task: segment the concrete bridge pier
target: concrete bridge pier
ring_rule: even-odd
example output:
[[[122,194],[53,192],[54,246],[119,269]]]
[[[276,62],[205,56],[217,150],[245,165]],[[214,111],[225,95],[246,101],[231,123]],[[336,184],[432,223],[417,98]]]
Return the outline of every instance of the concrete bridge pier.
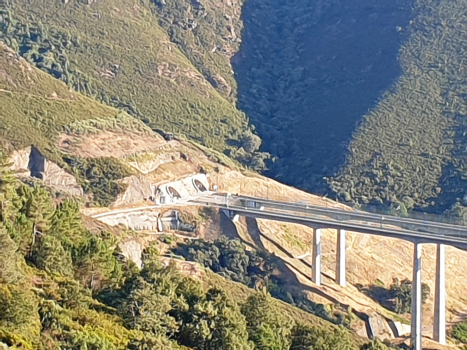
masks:
[[[337,262],[336,281],[341,287],[346,287],[346,231],[342,229],[338,229],[337,246]]]
[[[413,271],[412,294],[412,301],[411,324],[411,345],[414,350],[422,350],[422,302],[421,279],[421,266],[422,244],[416,241],[414,243],[414,254]]]
[[[321,242],[322,230],[318,228],[314,228],[313,239],[313,253],[312,270],[312,274],[313,282],[317,285],[321,285],[321,270],[322,272],[321,265]]]
[[[231,221],[235,223],[236,222],[239,220],[239,215],[235,212],[230,210],[222,209],[222,213],[228,217]]]
[[[446,298],[445,281],[446,277],[445,262],[445,245],[441,244],[437,244],[436,276],[434,318],[433,339],[443,345],[446,345]]]

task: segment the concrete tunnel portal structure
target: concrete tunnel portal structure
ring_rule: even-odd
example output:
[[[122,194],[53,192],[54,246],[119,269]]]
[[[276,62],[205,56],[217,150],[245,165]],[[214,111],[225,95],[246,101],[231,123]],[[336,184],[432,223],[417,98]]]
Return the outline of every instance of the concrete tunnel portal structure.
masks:
[[[299,203],[282,202],[250,197],[215,194],[206,196],[190,201],[199,205],[218,207],[229,218],[234,222],[238,220],[239,216],[300,224],[313,228],[312,279],[316,285],[321,285],[322,281],[321,259],[321,238],[323,229],[336,229],[338,233],[337,246],[336,282],[342,287],[346,287],[346,231],[403,239],[412,242],[414,246],[413,264],[411,330],[411,345],[414,350],[422,350],[422,283],[421,272],[422,262],[421,253],[423,244],[436,244],[437,248],[436,267],[436,279],[433,333],[433,339],[441,344],[446,345],[446,300],[445,281],[446,275],[445,260],[445,245],[450,245],[462,249],[467,249],[467,227],[436,222],[430,222],[363,212],[310,206]]]

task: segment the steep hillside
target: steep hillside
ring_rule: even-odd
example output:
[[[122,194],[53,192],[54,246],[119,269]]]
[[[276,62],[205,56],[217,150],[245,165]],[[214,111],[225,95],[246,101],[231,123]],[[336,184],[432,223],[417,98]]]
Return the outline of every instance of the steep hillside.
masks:
[[[418,1],[415,10],[417,15],[411,25],[410,38],[401,48],[399,58],[403,73],[393,88],[384,95],[376,107],[365,116],[362,126],[357,130],[349,147],[350,153],[346,165],[331,182],[332,187],[343,198],[352,201],[390,204],[402,201],[409,209],[415,205],[439,212],[448,209],[459,201],[464,205],[465,187],[465,116],[466,112],[465,91],[466,62],[464,49],[467,31],[463,15],[467,10],[467,1]]]
[[[219,90],[231,89],[232,77],[225,73],[229,55],[223,54],[222,50],[230,52],[236,48],[227,48],[228,38],[211,43],[208,39],[202,46],[210,49],[219,48],[219,52],[206,55],[206,64],[202,67],[191,62],[170,39],[167,33],[159,25],[156,5],[148,2],[118,1],[109,0],[85,3],[80,1],[54,2],[37,0],[32,2],[21,1],[5,2],[0,17],[0,39],[30,62],[76,90],[107,104],[126,111],[144,122],[152,128],[186,135],[199,143],[222,152],[231,152],[233,156],[247,163],[259,145],[248,141],[253,138],[246,116],[215,90],[212,83],[219,87],[225,80],[225,87]],[[175,27],[179,30],[191,31],[190,19],[177,18]],[[210,71],[209,82],[198,69]],[[204,14],[199,21],[212,19],[214,15]],[[225,18],[217,27],[228,26]],[[195,63],[195,53],[188,55]],[[214,63],[216,59],[222,61],[215,67]],[[244,146],[243,150],[237,151],[240,146]]]
[[[397,56],[401,43],[407,38],[409,21],[412,16],[412,0],[349,1],[331,0],[326,1],[308,0],[281,1],[277,0],[252,0],[245,3],[243,10],[244,28],[243,42],[239,53],[233,60],[239,87],[239,105],[251,118],[264,142],[264,149],[278,158],[267,174],[285,183],[317,193],[329,192],[323,176],[333,176],[345,160],[346,147],[358,122],[385,90],[389,88],[401,73]]]
[[[142,235],[119,227],[112,228],[80,215],[81,203],[107,205],[119,200],[122,206],[142,204],[151,194],[151,185],[178,179],[206,167],[202,172],[219,172],[213,150],[207,155],[188,142],[166,141],[143,124],[123,112],[91,100],[35,68],[2,44],[0,57],[2,141],[8,145],[12,162],[7,161],[4,145],[0,152],[0,347],[8,349],[56,349],[72,347],[103,349],[212,349],[224,345],[229,349],[254,349],[270,339],[254,326],[258,320],[275,330],[273,342],[295,350],[307,337],[306,342],[322,341],[344,349],[359,349],[365,341],[361,337],[290,305],[276,301],[270,297],[203,271],[190,279],[179,272],[181,267],[165,267],[154,248],[148,248],[142,257],[145,268],[139,270],[122,256],[118,244]],[[67,194],[66,184],[57,179],[61,188],[49,180],[65,175],[52,172],[58,167],[52,160],[65,167],[68,177],[74,175],[88,197],[71,199]],[[25,183],[15,180],[11,172],[11,166]],[[31,145],[35,145],[19,151],[11,150]]]
[[[80,214],[80,202],[70,200],[62,200],[52,195],[38,183],[33,187],[16,181],[6,166],[4,153],[0,153],[0,324],[0,348],[5,349],[62,349],[66,348],[111,350],[124,349],[238,349],[250,350],[271,344],[298,350],[303,343],[323,342],[333,344],[334,348],[358,350],[363,343],[362,339],[342,328],[336,327],[309,314],[273,299],[264,292],[256,292],[202,271],[195,276],[185,276],[176,262],[165,266],[155,245],[149,245],[142,257],[145,266],[140,269],[121,255],[118,246],[129,233],[118,229],[87,229]],[[374,342],[377,349],[386,348]]]
[[[16,148],[26,147],[33,144],[52,155],[56,149],[56,144],[59,133],[63,132],[65,126],[73,123],[84,122],[92,118],[113,119],[119,114],[124,118],[126,114],[115,109],[98,103],[71,90],[62,82],[39,70],[32,67],[12,50],[0,42],[0,96],[1,100],[0,111],[0,137]],[[127,120],[132,119],[127,115]]]

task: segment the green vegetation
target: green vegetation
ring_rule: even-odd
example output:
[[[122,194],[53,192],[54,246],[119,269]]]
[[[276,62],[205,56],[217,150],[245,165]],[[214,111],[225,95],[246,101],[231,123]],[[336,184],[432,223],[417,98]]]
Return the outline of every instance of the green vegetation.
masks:
[[[398,314],[410,313],[412,304],[412,282],[407,279],[400,281],[396,278],[394,278],[393,282],[388,289],[381,283],[374,284],[366,288],[360,285],[360,290],[379,302],[385,307]],[[422,283],[422,304],[425,304],[430,292],[428,284]]]
[[[460,322],[456,324],[453,328],[451,332],[452,337],[453,337],[461,342],[465,344],[467,344],[467,322],[463,321],[465,322]]]
[[[141,135],[150,135],[153,131],[141,122],[125,113],[119,113],[113,118],[97,118],[82,120],[78,120],[64,127],[64,131],[66,134],[75,136],[82,135],[99,134],[104,130],[124,133],[127,132],[137,133]]]
[[[242,22],[239,17],[243,1],[227,4],[209,1],[199,0],[191,2],[185,2],[178,0],[153,0],[157,17],[161,26],[167,33],[171,40],[183,52],[193,65],[218,92],[229,100],[234,102],[237,92],[237,84],[234,78],[230,60],[231,56],[239,50]]]
[[[108,206],[113,203],[119,194],[126,189],[125,185],[117,181],[125,177],[131,175],[131,170],[116,159],[114,158],[89,158],[87,159],[78,157],[64,156],[64,161],[70,173],[73,173],[84,190],[86,194],[92,194],[94,202],[101,206]]]
[[[301,316],[307,323],[292,315],[301,313],[292,307],[284,308],[281,303],[264,292],[247,291],[248,298],[233,294],[239,288],[230,286],[228,280],[210,280],[217,288],[207,287],[205,282],[183,276],[174,265],[163,266],[154,247],[150,245],[143,253],[143,269],[137,269],[134,264],[124,259],[118,251],[118,238],[107,232],[92,233],[84,226],[80,213],[80,203],[68,200],[60,201],[41,187],[31,187],[17,182],[7,169],[3,154],[0,158],[0,345],[13,349],[100,349],[104,350],[129,349],[183,349],[206,350],[214,349],[237,350],[316,349],[357,350],[363,342],[343,328],[338,329],[318,320],[310,324],[311,317]],[[329,334],[319,329],[332,329],[334,333]]]
[[[86,120],[112,120],[122,118],[118,110],[98,103],[77,93],[70,92],[66,85],[37,69],[30,70],[25,62],[18,59],[15,53],[0,43],[0,66],[3,72],[0,76],[0,95],[2,108],[0,110],[0,138],[7,141],[17,148],[34,145],[50,158],[60,163],[61,157],[58,153],[56,145],[58,135],[64,131],[67,126],[72,125],[73,130],[81,123],[86,124]]]
[[[148,2],[142,2],[137,6],[130,0],[97,2],[87,5],[77,0],[65,3],[36,0],[31,2],[21,1],[10,2],[8,7],[0,11],[0,38],[33,65],[65,83],[77,91],[105,104],[118,108],[141,120],[153,129],[182,134],[207,147],[226,153],[250,166],[264,167],[263,156],[256,149],[238,150],[243,139],[253,137],[246,117],[233,104],[222,97],[170,40],[158,23],[156,5]],[[54,127],[59,129],[65,124],[51,118]],[[33,103],[30,111],[32,122],[37,118]],[[229,60],[221,54],[224,70]],[[7,79],[7,87],[16,82]],[[212,79],[217,79],[217,74],[213,70]],[[24,101],[15,101],[18,105]],[[233,78],[229,72],[231,83]]]
[[[345,161],[345,145],[350,139],[356,124],[380,96],[401,73],[396,57],[406,31],[397,32],[397,26],[406,26],[410,19],[413,0],[359,0],[344,2],[335,0],[321,1],[294,0],[286,2],[278,0],[253,0],[245,2],[242,11],[244,30],[240,52],[233,61],[238,83],[239,106],[248,114],[264,142],[263,150],[270,152],[275,158],[275,162],[268,164],[270,170],[267,174],[285,183],[316,193],[325,193],[330,191],[323,177],[334,175]]]
[[[195,240],[184,243],[179,243],[172,251],[190,261],[195,261],[222,276],[256,289],[265,289],[274,297],[308,312],[323,318],[333,323],[350,327],[355,315],[335,305],[331,307],[321,304],[317,304],[309,300],[305,294],[292,295],[288,290],[287,283],[281,278],[276,258],[265,251],[246,250],[244,245],[238,240],[230,240],[224,236],[212,242],[201,240]]]
[[[350,153],[345,167],[329,182],[339,197],[347,201],[380,204],[385,204],[409,202],[416,206],[440,212],[462,200],[465,194],[465,127],[466,104],[465,99],[466,86],[464,79],[466,65],[460,52],[465,36],[465,26],[460,25],[462,18],[458,15],[467,11],[467,1],[416,1],[415,18],[410,25],[410,38],[401,48],[399,58],[403,73],[392,89],[383,96],[377,106],[365,116],[363,123],[355,133],[349,148]]]

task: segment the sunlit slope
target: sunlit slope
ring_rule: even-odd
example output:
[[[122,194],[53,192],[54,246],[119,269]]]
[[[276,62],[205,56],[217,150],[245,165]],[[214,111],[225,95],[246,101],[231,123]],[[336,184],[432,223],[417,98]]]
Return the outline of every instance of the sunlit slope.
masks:
[[[107,104],[127,111],[153,128],[185,134],[203,145],[222,151],[235,148],[226,144],[229,139],[239,140],[248,128],[245,115],[236,109],[234,105],[224,99],[169,39],[165,32],[159,26],[153,3],[109,0],[85,3],[80,1],[54,2],[42,0],[16,1],[2,11],[0,38],[29,61],[55,77],[65,82],[76,90]]]
[[[44,72],[32,67],[12,50],[0,42],[0,138],[17,148],[33,145],[50,154],[56,152],[56,143],[58,135],[64,131],[64,127],[75,122],[84,121],[94,118],[113,119],[120,113],[124,115],[125,113],[99,103],[70,90],[66,85]]]
[[[155,0],[154,10],[157,14],[161,28],[165,30],[170,39],[213,86],[223,96],[231,101],[235,101],[237,93],[237,83],[234,77],[234,72],[230,61],[240,48],[243,22],[240,17],[242,13],[243,1],[203,0],[188,1],[182,0]]]
[[[401,202],[409,209],[415,205],[432,208],[439,211],[450,207],[465,196],[466,150],[465,128],[467,109],[466,97],[467,89],[466,79],[467,69],[465,50],[467,39],[467,27],[464,22],[467,11],[467,1],[433,1],[424,0],[418,1],[415,10],[417,15],[410,28],[410,38],[401,49],[399,59],[404,73],[393,88],[382,97],[378,105],[365,116],[363,124],[355,133],[349,148],[350,153],[346,165],[331,182],[333,188],[344,200],[368,203],[383,203],[387,204]]]

